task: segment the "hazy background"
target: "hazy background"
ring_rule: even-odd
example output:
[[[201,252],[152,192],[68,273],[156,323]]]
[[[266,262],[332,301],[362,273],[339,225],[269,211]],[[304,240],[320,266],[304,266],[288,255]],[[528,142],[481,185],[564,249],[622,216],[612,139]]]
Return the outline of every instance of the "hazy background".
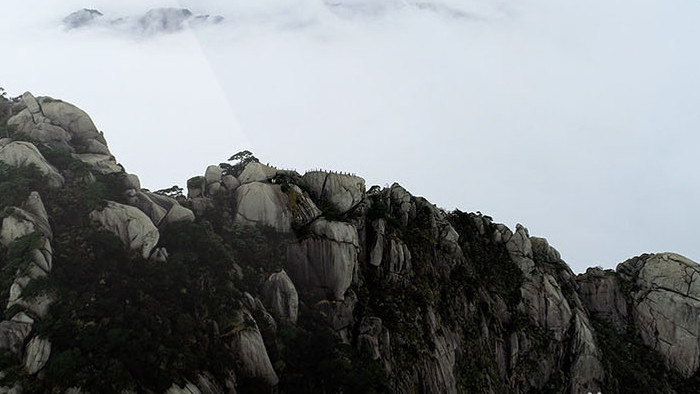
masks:
[[[453,0],[415,2],[398,0],[320,0],[78,1],[3,0],[0,4],[0,83],[13,97],[27,90],[71,102],[88,112],[107,138],[112,152],[128,171],[140,175],[143,186],[152,190],[180,184],[243,149],[251,149],[261,161],[300,171],[319,168],[356,172],[370,185],[398,183],[446,209],[479,210],[512,227],[519,221],[529,228],[530,234],[547,237],[576,272],[595,265],[612,267],[627,258],[645,252],[676,251],[698,261],[700,253],[695,227],[700,219],[700,188],[696,155],[700,141],[700,23],[700,2],[688,0],[525,0],[521,1]],[[224,15],[225,22],[169,34],[142,34],[128,23],[116,26],[105,24],[66,31],[60,20],[82,7],[99,9],[106,19],[137,18],[153,7],[186,7],[196,14]]]

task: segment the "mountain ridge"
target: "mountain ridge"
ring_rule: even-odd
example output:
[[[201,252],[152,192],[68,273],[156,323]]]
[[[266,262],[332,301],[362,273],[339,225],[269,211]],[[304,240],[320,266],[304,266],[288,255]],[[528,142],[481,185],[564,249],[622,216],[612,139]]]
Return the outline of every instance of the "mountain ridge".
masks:
[[[261,164],[251,152],[243,152],[187,181],[187,193],[178,187],[152,192],[142,188],[136,175],[127,173],[109,151],[106,140],[86,113],[67,102],[25,93],[20,99],[0,99],[0,175],[2,182],[2,271],[0,289],[7,305],[0,327],[1,383],[6,392],[166,392],[170,393],[329,392],[698,392],[700,353],[700,266],[672,252],[637,256],[619,264],[616,271],[593,268],[576,276],[546,239],[532,236],[520,224],[513,230],[480,213],[447,212],[398,185],[367,188],[362,177],[327,171],[295,172]]]

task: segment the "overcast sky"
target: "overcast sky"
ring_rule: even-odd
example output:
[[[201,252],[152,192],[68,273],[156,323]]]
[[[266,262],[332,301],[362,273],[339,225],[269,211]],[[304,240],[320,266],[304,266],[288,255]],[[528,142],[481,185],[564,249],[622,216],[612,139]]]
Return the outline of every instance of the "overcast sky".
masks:
[[[243,149],[251,149],[261,161],[300,171],[319,168],[356,172],[370,184],[388,185],[395,181],[444,208],[483,212],[508,225],[524,224],[532,235],[547,237],[577,273],[597,264],[610,268],[629,257],[646,252],[675,251],[697,261],[700,255],[696,225],[700,220],[697,151],[700,146],[700,34],[700,2],[693,0],[446,0],[417,2],[398,0],[221,0],[171,1],[161,0],[79,1],[3,0],[0,4],[0,83],[13,97],[26,91],[68,100],[88,112],[106,136],[111,150],[128,171],[139,175],[144,187],[154,190],[180,184]],[[187,7],[195,14],[222,14],[225,22],[166,34],[142,34],[132,22],[153,7]],[[62,24],[63,17],[84,7],[99,9],[105,22],[126,17],[123,24],[100,23],[68,31]]]

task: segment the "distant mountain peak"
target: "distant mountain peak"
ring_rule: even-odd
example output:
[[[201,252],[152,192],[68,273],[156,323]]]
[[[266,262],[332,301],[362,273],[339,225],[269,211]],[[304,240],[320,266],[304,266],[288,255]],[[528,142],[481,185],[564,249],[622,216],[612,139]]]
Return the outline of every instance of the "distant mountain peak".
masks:
[[[95,22],[99,18],[103,16],[101,12],[95,9],[84,8],[74,12],[65,17],[62,21],[65,27],[69,29],[73,29],[82,27],[87,26]]]
[[[134,15],[116,18],[106,18],[104,14],[95,9],[84,8],[74,12],[63,18],[62,23],[67,30],[89,27],[98,24],[114,29],[125,30],[145,35],[151,35],[163,33],[171,33],[183,30],[189,27],[207,25],[220,23],[224,20],[224,16],[207,14],[201,15],[196,15],[187,8],[163,7],[151,9],[141,15]]]

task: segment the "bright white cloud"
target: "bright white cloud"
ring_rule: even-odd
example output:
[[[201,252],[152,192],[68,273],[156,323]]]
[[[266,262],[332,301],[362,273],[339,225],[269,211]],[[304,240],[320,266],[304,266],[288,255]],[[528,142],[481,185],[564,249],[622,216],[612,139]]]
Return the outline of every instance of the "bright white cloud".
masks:
[[[167,1],[63,1],[56,4],[30,0],[0,3],[0,12],[5,16],[0,35],[8,38],[0,68],[1,84],[15,95],[27,90],[62,98],[83,107],[104,131],[117,158],[151,190],[181,183],[239,150],[250,147],[263,161],[300,170],[319,167],[353,171],[366,177],[369,184],[397,182],[447,209],[480,210],[507,224],[524,223],[533,235],[547,236],[576,271],[595,264],[609,267],[637,253],[673,250],[700,259],[693,224],[700,220],[698,179],[694,157],[699,142],[700,58],[695,48],[700,29],[695,22],[700,4],[689,0],[593,1],[530,0],[521,2],[476,0],[410,1],[329,0]],[[220,25],[149,37],[106,26],[65,31],[60,24],[63,17],[82,7],[97,8],[109,18],[136,17],[155,7],[186,7],[196,14],[221,14],[227,19]]]

